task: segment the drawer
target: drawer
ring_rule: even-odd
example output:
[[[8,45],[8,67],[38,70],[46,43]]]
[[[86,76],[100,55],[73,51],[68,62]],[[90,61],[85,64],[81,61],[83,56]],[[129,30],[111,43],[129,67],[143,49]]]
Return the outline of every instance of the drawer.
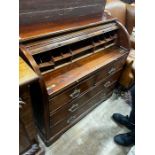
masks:
[[[122,69],[124,64],[126,60],[127,55],[124,56],[118,59],[106,66],[99,70],[96,75],[96,83],[98,83],[104,80],[106,77],[111,76],[117,72],[121,69]]]
[[[91,111],[92,110],[103,101],[107,99],[111,96],[113,91],[112,90],[107,91],[106,95],[104,90],[103,90],[98,93],[89,101],[80,108],[77,111],[77,112],[67,117],[62,121],[55,126],[53,127],[52,125],[51,132],[52,135],[59,134],[61,132],[63,132],[69,128],[77,122],[82,118],[87,115],[87,113]]]
[[[79,84],[75,86],[70,88],[58,95],[53,98],[49,101],[49,106],[50,112],[54,112],[55,111],[61,107],[65,104],[72,101],[73,100],[77,98],[84,93],[88,91],[88,89],[89,89],[94,86],[95,82],[95,75],[93,75],[87,79],[83,81]]]
[[[120,58],[116,60],[115,61],[113,65],[114,65],[116,69],[122,68],[124,65],[126,61],[128,55],[126,54]]]
[[[95,95],[99,92],[103,90],[106,92],[109,90],[113,90],[114,87],[120,74],[120,72],[117,73],[111,77],[107,79],[102,83],[91,88],[88,92],[81,96],[77,99],[72,102],[69,103],[65,105],[58,110],[54,113],[51,112],[50,121],[53,126],[57,124],[62,121],[65,117],[68,117],[74,113],[76,113],[81,106],[82,106]]]
[[[50,112],[53,112],[57,110],[65,104],[66,104],[77,98],[81,95],[87,92],[88,90],[89,89],[95,85],[93,84],[96,84],[104,80],[109,76],[113,75],[114,74],[123,67],[123,63],[124,63],[126,59],[126,55],[122,57],[113,62],[109,65],[108,65],[101,69],[96,73],[90,77],[83,81],[79,84],[68,89],[57,95],[51,99],[50,98],[49,104],[49,108]]]

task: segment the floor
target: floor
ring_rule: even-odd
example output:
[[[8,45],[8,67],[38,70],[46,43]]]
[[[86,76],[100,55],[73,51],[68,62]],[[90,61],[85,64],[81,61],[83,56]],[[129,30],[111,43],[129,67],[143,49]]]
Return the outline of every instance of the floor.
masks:
[[[49,147],[45,147],[46,153],[45,155],[127,155],[130,149],[130,147],[123,147],[119,146],[113,142],[113,137],[118,134],[120,133],[124,133],[128,131],[126,128],[121,126],[117,124],[111,119],[111,115],[116,112],[118,112],[126,115],[129,114],[131,108],[130,107],[125,101],[125,100],[120,97],[117,98],[115,94],[114,93],[112,97],[111,98],[104,102],[99,106],[95,109],[83,119],[64,134],[53,144]]]

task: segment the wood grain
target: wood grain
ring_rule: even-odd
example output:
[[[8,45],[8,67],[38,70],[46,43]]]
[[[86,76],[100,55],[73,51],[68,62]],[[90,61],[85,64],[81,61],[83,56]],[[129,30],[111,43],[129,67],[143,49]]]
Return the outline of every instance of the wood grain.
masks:
[[[19,85],[23,85],[30,82],[31,81],[33,81],[37,79],[38,77],[38,76],[27,64],[20,56],[19,59]]]
[[[48,93],[50,95],[61,90],[66,87],[76,83],[77,80],[78,82],[81,78],[86,76],[101,68],[103,66],[108,64],[108,63],[113,61],[120,57],[120,56],[124,54],[125,53],[120,53],[120,48],[114,47],[113,46],[112,48],[105,50],[90,56],[66,66],[58,69],[47,74],[43,75],[44,80],[47,87]],[[124,52],[126,52],[125,50]]]
[[[20,42],[27,41],[35,39],[38,39],[47,36],[58,34],[70,31],[75,31],[73,30],[80,29],[87,28],[87,27],[102,23],[108,22],[113,20],[116,19],[110,16],[105,13],[104,13],[102,17],[96,18],[87,17],[87,18],[80,20],[77,21],[76,19],[74,22],[74,20],[62,23],[48,23],[36,24],[25,26],[20,26],[19,33],[19,40]]]
[[[19,108],[20,106],[19,113],[19,153],[20,155],[25,154],[34,154],[43,155],[44,153],[43,149],[39,146],[37,139],[37,132],[36,127],[34,121],[33,111],[32,106],[32,98],[31,94],[30,89],[33,84],[37,82],[38,78],[37,74],[27,65],[21,57],[19,57],[20,64],[19,76],[20,74],[19,97]],[[35,144],[35,149],[34,147]]]
[[[28,27],[30,28],[21,26],[21,31],[22,37],[20,41],[20,51],[27,62],[39,76],[39,87],[34,88],[32,92],[34,92],[34,100],[33,105],[35,113],[35,117],[39,131],[41,137],[47,146],[48,146],[61,136],[66,131],[98,105],[102,101],[106,99],[111,95],[113,90],[119,79],[124,64],[128,55],[130,48],[130,41],[128,33],[122,24],[113,18],[106,14],[105,13],[99,21],[96,17],[92,20],[91,17],[87,19],[76,22],[69,23],[69,21],[65,19],[64,24],[60,23],[55,25],[51,23],[44,23],[42,27],[39,23],[37,29],[35,25]],[[36,94],[36,90],[42,88],[38,96]],[[102,26],[107,26],[108,31],[100,27]],[[113,28],[114,24],[116,27],[115,31]],[[119,72],[118,76],[115,76],[117,72]]]

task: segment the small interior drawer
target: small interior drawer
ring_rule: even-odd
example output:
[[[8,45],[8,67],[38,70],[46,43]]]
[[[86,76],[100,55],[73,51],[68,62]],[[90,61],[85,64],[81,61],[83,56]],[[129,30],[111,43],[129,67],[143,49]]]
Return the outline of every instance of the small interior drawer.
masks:
[[[58,109],[64,105],[65,104],[77,98],[83,94],[84,93],[88,91],[88,89],[89,89],[94,86],[95,80],[95,75],[92,75],[92,76],[85,80],[81,82],[77,85],[64,91],[60,94],[56,96],[49,101],[49,106],[50,112],[52,112]]]

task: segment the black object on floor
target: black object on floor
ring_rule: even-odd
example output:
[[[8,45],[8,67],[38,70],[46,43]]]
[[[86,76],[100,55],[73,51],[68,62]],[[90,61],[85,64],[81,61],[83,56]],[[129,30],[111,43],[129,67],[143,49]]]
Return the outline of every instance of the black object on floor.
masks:
[[[135,3],[135,0],[120,0],[123,1],[125,3],[130,4]]]
[[[114,137],[114,141],[118,144],[124,146],[131,146],[135,144],[135,138],[134,133],[135,135],[134,131],[131,132],[117,135]]]
[[[123,146],[127,146],[134,145],[135,143],[135,85],[133,85],[129,91],[131,92],[132,100],[132,108],[129,118],[128,116],[124,116],[118,113],[113,114],[112,117],[113,118],[115,122],[119,123],[125,126],[131,130],[131,132],[123,134],[116,135],[114,138],[114,141],[118,144]]]
[[[124,115],[118,113],[114,113],[112,116],[112,117],[114,120],[116,122],[122,125],[123,125],[129,129],[132,129],[130,130],[134,129],[135,125],[134,127],[134,123],[133,125],[129,120],[129,117],[128,116],[124,116]]]

